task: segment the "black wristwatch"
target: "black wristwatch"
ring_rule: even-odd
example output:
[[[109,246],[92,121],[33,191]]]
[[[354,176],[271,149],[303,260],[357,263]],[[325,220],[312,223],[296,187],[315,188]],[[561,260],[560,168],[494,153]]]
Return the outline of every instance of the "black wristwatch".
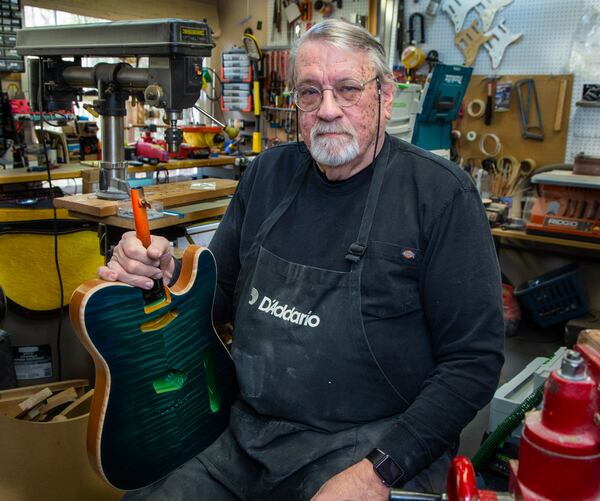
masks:
[[[378,449],[374,449],[365,457],[372,463],[375,472],[386,486],[391,487],[399,481],[404,475],[404,473],[400,466],[398,466],[391,456]]]

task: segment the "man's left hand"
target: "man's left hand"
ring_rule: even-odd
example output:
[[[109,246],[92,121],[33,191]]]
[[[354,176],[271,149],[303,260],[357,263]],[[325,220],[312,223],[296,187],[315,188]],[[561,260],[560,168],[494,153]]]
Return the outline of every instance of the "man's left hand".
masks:
[[[310,501],[387,501],[389,498],[389,488],[384,485],[373,469],[372,463],[366,459],[364,459],[358,463],[337,474],[323,484],[319,490]]]

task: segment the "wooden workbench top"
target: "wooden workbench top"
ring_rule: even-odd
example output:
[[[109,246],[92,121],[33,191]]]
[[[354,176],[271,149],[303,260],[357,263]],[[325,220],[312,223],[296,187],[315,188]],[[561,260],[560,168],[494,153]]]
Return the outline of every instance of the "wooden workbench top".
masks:
[[[194,168],[209,167],[231,165],[235,163],[235,157],[223,155],[219,155],[218,157],[212,157],[200,159],[172,160],[166,163],[162,162],[156,165],[145,164],[141,166],[128,166],[128,173],[152,172],[164,168],[168,170]],[[98,161],[88,161],[83,164],[93,167],[98,167],[99,163]]]
[[[18,168],[4,169],[0,170],[0,184],[15,184],[47,180],[47,171],[28,172],[26,168]],[[77,178],[82,176],[82,172],[98,170],[95,167],[83,165],[78,163],[72,164],[62,164],[57,168],[50,171],[52,180],[62,179]]]
[[[159,201],[163,203],[164,208],[174,207],[192,204],[203,201],[221,198],[233,194],[238,182],[233,180],[208,178],[206,179],[148,186],[144,190],[146,200],[150,202]],[[55,198],[54,205],[58,208],[64,208],[79,214],[87,214],[98,218],[116,215],[118,211],[119,201],[98,199],[95,194],[86,194]],[[209,183],[214,183],[215,189],[205,189]]]
[[[513,239],[559,246],[598,251],[600,252],[600,243],[586,241],[574,240],[565,238],[550,236],[526,233],[525,231],[510,230],[506,230],[499,228],[494,228],[491,230],[493,237],[500,238]]]

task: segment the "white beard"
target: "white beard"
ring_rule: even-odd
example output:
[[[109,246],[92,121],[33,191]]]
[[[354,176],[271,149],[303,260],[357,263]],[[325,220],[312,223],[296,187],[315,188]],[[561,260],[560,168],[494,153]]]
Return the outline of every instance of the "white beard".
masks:
[[[336,167],[344,165],[352,161],[358,157],[359,153],[359,147],[356,130],[350,125],[346,126],[337,125],[330,123],[320,121],[315,124],[310,133],[310,137],[311,143],[309,149],[313,157],[316,162],[331,167]],[[319,135],[324,133],[345,133],[336,138],[329,138]]]

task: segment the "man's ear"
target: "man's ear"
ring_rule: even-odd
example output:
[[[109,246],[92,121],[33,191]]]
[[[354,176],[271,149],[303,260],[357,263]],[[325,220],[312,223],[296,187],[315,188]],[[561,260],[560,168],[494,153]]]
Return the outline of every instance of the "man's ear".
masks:
[[[387,120],[391,119],[392,115],[392,107],[395,93],[396,89],[396,84],[393,82],[382,82],[381,95],[381,104],[382,114],[385,118]]]

